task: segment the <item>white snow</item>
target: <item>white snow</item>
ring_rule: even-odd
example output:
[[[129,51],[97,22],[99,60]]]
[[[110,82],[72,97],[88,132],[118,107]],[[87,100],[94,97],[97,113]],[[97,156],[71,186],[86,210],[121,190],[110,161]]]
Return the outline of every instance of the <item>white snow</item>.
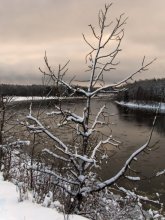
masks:
[[[140,181],[142,179],[139,177],[127,176],[125,176],[127,179],[135,181]]]
[[[50,99],[54,99],[54,97],[53,96],[47,97],[32,96],[26,96],[28,97],[24,96],[26,97],[17,96],[19,97],[16,96],[12,98],[12,101],[26,101],[30,100],[28,101],[35,100],[41,100]]]
[[[165,169],[159,172],[157,172],[156,176],[159,176],[165,174]]]
[[[48,96],[50,97],[46,96],[41,97],[43,96],[27,96],[23,97],[19,96],[14,96],[11,101],[15,101],[17,102],[21,101],[19,102],[24,101],[39,100],[47,100],[51,99],[56,100],[54,99],[58,100],[59,98],[59,97],[53,96]],[[65,97],[60,97],[61,101],[62,100],[66,100],[64,99],[74,100],[75,98],[75,97],[67,97],[63,96]],[[75,99],[79,99],[81,100],[85,98],[83,97],[76,97],[77,98]]]
[[[27,200],[22,202],[18,202],[18,194],[16,190],[16,186],[13,184],[9,182],[3,181],[2,175],[0,173],[0,220],[63,220],[65,219],[63,213],[58,213],[56,209],[48,208],[42,206],[38,204],[32,203],[31,199],[30,198]],[[88,219],[77,215],[70,215],[68,219],[71,220],[86,220]]]
[[[141,103],[131,102],[115,101],[115,103],[121,106],[131,108],[129,109],[133,109],[148,110],[153,111],[157,110],[158,107],[159,109],[159,113],[165,113],[165,103],[160,103],[160,107],[159,108],[159,103],[158,102],[146,104],[147,103]]]

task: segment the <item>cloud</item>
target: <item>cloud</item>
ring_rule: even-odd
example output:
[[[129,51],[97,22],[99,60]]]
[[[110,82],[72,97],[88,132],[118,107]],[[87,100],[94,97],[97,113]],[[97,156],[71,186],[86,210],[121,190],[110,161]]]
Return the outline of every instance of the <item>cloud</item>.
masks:
[[[97,28],[97,14],[99,9],[103,7],[103,2],[99,0],[85,0],[81,1],[73,0],[34,0],[7,0],[0,3],[0,49],[0,82],[23,82],[28,83],[40,81],[40,74],[37,67],[42,66],[44,69],[43,56],[46,49],[51,64],[55,67],[60,63],[65,63],[69,58],[71,60],[69,73],[71,77],[76,74],[83,80],[89,76],[84,71],[86,68],[84,59],[86,54],[89,50],[83,41],[81,33],[86,33],[90,38],[88,24],[92,23]],[[123,50],[119,58],[121,61],[121,65],[119,69],[119,76],[116,73],[106,77],[106,81],[114,80],[121,79],[129,72],[133,71],[141,61],[144,54],[150,58],[158,57],[158,62],[151,69],[150,73],[143,75],[146,77],[164,77],[164,73],[165,66],[164,62],[165,56],[165,43],[164,45],[165,31],[164,27],[165,23],[164,9],[165,5],[164,0],[154,1],[156,0],[139,0],[139,1],[125,0],[121,1],[117,0],[114,3],[110,12],[110,17],[114,18],[124,12],[129,18],[126,26],[125,37],[122,46]]]

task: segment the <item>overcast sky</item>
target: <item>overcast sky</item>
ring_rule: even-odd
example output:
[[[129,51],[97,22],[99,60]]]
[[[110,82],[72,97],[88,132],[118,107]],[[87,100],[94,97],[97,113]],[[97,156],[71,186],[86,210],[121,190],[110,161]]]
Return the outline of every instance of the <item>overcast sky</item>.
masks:
[[[89,24],[97,25],[97,17],[99,9],[104,7],[105,2],[111,2],[102,0],[11,0],[0,0],[0,83],[21,83],[25,84],[34,83],[41,83],[42,74],[39,72],[38,67],[44,67],[43,56],[46,49],[50,63],[54,68],[70,59],[69,70],[69,76],[75,75],[82,80],[88,76],[84,71],[86,69],[85,56],[89,50],[82,37],[82,32],[88,36],[89,32]],[[164,11],[165,7],[165,0],[114,0],[110,13],[110,18],[117,17],[124,12],[129,17],[125,29],[125,36],[121,45],[122,51],[119,56],[120,64],[115,72],[110,73],[106,80],[114,82],[135,71],[140,65],[144,54],[148,60],[155,58],[158,60],[150,67],[149,71],[137,76],[139,78],[158,78],[165,77],[165,15]]]

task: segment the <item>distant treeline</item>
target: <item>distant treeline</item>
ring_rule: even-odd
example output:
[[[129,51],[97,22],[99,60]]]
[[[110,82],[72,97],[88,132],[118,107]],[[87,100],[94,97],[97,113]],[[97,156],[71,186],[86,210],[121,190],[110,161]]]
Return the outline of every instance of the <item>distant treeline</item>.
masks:
[[[48,96],[46,95],[51,96],[56,95],[58,91],[57,92],[57,88],[52,86],[38,85],[22,85],[4,84],[0,84],[0,95],[7,96]]]
[[[4,84],[0,84],[0,96],[37,96],[57,96],[59,95],[64,96],[68,96],[74,91],[69,91],[69,89],[67,87],[63,86],[62,85],[57,88],[56,86],[42,85],[22,85]],[[78,96],[82,95],[81,94],[77,92],[73,95]],[[85,87],[80,87],[83,88],[85,89]]]
[[[138,101],[161,102],[165,102],[165,79],[153,79],[151,80],[144,80],[136,81],[136,82],[132,84],[128,84],[126,87],[127,90],[123,92],[120,92],[117,96],[117,98],[120,102],[121,100],[126,102],[131,101]]]

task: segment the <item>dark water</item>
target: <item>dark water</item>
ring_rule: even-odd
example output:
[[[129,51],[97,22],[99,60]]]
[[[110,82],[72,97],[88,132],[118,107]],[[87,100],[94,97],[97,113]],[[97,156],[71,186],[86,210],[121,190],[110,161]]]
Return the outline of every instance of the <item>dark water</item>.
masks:
[[[134,112],[127,109],[116,106],[110,99],[106,98],[102,98],[98,99],[94,99],[92,102],[92,113],[96,114],[101,107],[106,103],[107,112],[114,116],[110,116],[111,127],[113,136],[118,140],[121,141],[120,149],[113,147],[112,146],[108,148],[108,153],[110,156],[107,163],[103,163],[103,169],[99,171],[99,173],[102,179],[105,180],[111,177],[116,174],[116,172],[120,170],[127,159],[132,153],[146,142],[151,129],[154,116],[155,115],[139,111]],[[155,178],[153,177],[157,172],[165,169],[165,115],[159,115],[156,122],[150,146],[156,144],[152,151],[147,153],[143,153],[138,156],[137,162],[133,162],[131,166],[134,169],[139,172],[138,176],[140,175],[143,180],[135,184],[127,180],[123,179],[120,180],[119,185],[121,186],[123,185],[129,188],[133,188],[136,187],[138,191],[144,192],[148,195],[152,195],[155,199],[157,191],[161,197],[161,201],[165,203],[165,175]],[[64,107],[68,109],[74,109],[77,113],[82,114],[82,110],[85,105],[85,100],[67,100],[63,102]],[[67,130],[67,134],[59,129],[56,134],[63,138],[66,142],[71,140],[71,134]],[[110,130],[105,127],[102,131],[103,133],[108,135]],[[47,109],[48,112],[53,109]],[[130,173],[129,175],[135,175]]]
[[[120,149],[116,149],[115,147],[110,147],[108,153],[111,157],[109,158],[108,163],[103,164],[103,170],[99,172],[101,176],[104,180],[111,177],[122,167],[124,163],[127,159],[132,153],[146,142],[148,137],[149,137],[152,126],[154,115],[152,114],[139,111],[134,112],[127,109],[116,106],[110,99],[100,99],[94,99],[92,103],[92,113],[96,113],[100,108],[102,106],[106,103],[107,111],[111,114],[115,114],[109,118],[113,125],[111,125],[112,131],[113,136],[117,139],[121,141]],[[156,122],[150,146],[154,146],[152,151],[139,155],[137,162],[133,162],[131,167],[139,172],[138,176],[140,175],[143,180],[133,185],[129,180],[122,179],[119,184],[130,188],[135,187],[140,191],[144,192],[148,195],[152,195],[155,199],[157,191],[160,195],[161,201],[165,203],[165,175],[160,177],[154,178],[155,174],[159,171],[165,169],[165,115],[159,115]],[[69,102],[64,104],[71,108],[73,108],[80,113],[85,104],[84,101],[78,101],[76,106],[76,102]],[[102,131],[108,135],[109,130],[106,129]],[[127,175],[136,175],[131,173]]]
[[[143,153],[138,156],[138,161],[132,163],[132,168],[139,172],[143,180],[137,184],[133,184],[128,181],[124,181],[124,186],[135,187],[140,191],[144,192],[155,197],[155,193],[158,192],[161,196],[161,201],[165,203],[165,176],[154,178],[153,176],[159,171],[165,169],[165,115],[158,115],[156,123],[154,129],[150,146],[155,145],[155,146],[151,152]],[[117,116],[111,120],[114,120],[116,124],[113,128],[114,135],[115,135],[123,142],[120,149],[115,156],[114,162],[116,160],[115,168],[120,169],[123,163],[132,152],[145,143],[150,133],[152,126],[154,115],[140,111],[130,111],[126,108],[119,107],[112,103],[108,103],[110,111],[116,112]],[[110,173],[111,166],[111,162],[109,167],[109,163],[106,168],[107,172],[102,177],[106,179]],[[121,179],[121,185],[123,182]]]

